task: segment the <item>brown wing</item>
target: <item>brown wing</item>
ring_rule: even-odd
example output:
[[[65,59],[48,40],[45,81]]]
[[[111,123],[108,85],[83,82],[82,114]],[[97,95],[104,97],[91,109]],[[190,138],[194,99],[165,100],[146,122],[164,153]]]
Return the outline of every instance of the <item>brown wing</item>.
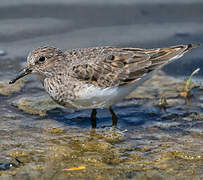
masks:
[[[75,63],[70,73],[73,77],[91,84],[104,88],[110,86],[119,86],[123,85],[137,81],[143,77],[147,73],[151,71],[160,67],[169,61],[174,58],[182,55],[189,50],[193,48],[193,45],[181,45],[177,46],[174,46],[166,48],[152,49],[127,48],[119,48],[105,47],[101,48],[97,51],[91,48],[83,50],[87,53],[82,52],[83,60],[79,63]],[[93,51],[94,50],[94,53],[89,53]]]

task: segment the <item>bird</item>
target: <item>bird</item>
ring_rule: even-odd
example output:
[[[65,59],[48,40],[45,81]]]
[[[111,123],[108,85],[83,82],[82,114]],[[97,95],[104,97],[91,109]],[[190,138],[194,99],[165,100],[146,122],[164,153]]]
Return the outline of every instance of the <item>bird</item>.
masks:
[[[112,107],[115,104],[121,101],[145,81],[149,79],[154,72],[163,66],[172,61],[181,57],[185,53],[200,45],[198,44],[188,44],[186,45],[179,45],[160,48],[147,49],[131,47],[117,47],[109,46],[75,49],[63,51],[58,48],[50,46],[42,46],[33,50],[28,54],[27,63],[23,70],[19,72],[16,77],[9,82],[9,84],[13,84],[19,79],[29,74],[37,74],[45,90],[56,103],[65,107],[73,109],[92,109],[90,120],[91,122],[92,128],[96,128],[96,116],[98,108],[108,108],[112,117],[112,127],[117,126],[118,118]]]

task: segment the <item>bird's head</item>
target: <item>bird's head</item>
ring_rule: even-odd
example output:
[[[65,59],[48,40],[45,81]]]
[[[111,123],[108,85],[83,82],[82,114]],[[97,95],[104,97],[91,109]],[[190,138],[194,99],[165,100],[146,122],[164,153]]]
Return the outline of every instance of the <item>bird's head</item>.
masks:
[[[63,61],[64,61],[65,57],[64,53],[59,49],[54,47],[44,46],[42,46],[30,52],[27,58],[27,64],[25,68],[12,80],[8,83],[12,84],[16,82],[19,79],[31,73],[40,75],[42,78],[51,77],[55,71],[55,68],[57,68],[59,64],[64,64],[60,62]]]

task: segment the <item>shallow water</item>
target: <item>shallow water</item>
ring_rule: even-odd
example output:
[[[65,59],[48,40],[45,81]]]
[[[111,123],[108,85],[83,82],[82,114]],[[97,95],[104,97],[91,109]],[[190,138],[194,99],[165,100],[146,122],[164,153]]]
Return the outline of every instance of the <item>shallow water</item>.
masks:
[[[111,179],[163,179],[176,176],[178,179],[193,178],[199,179],[202,175],[202,166],[203,160],[202,155],[202,130],[203,126],[202,122],[203,116],[203,88],[198,86],[193,89],[193,96],[190,100],[190,105],[179,94],[185,82],[169,77],[160,72],[149,81],[145,83],[134,92],[130,97],[113,107],[119,118],[118,129],[114,129],[103,126],[111,125],[111,117],[108,111],[104,109],[98,111],[97,130],[91,130],[89,117],[90,111],[84,110],[72,111],[55,105],[43,91],[39,84],[33,79],[28,80],[15,85],[17,92],[11,92],[9,88],[7,96],[5,89],[9,87],[8,82],[4,83],[4,95],[0,95],[1,100],[0,109],[1,116],[0,127],[1,143],[0,141],[1,163],[12,162],[19,166],[6,171],[0,171],[1,177],[7,179],[40,179]],[[160,109],[157,105],[160,95],[167,97],[168,106],[166,110]],[[64,169],[76,167],[82,166],[86,169],[73,171],[65,171]],[[22,163],[18,164],[15,159],[17,157]],[[163,84],[169,82],[168,86]]]
[[[202,81],[203,69],[197,75],[193,85],[192,96],[189,102],[179,95],[185,84],[184,79],[190,75],[197,67],[203,68],[202,59],[203,55],[202,46],[183,56],[183,58],[162,68],[167,74],[160,72],[140,87],[126,99],[113,107],[119,118],[118,129],[113,129],[105,126],[111,125],[111,117],[108,111],[104,109],[98,110],[97,129],[91,131],[89,118],[90,110],[73,111],[56,105],[47,96],[37,78],[33,76],[23,80],[12,86],[7,83],[24,65],[26,55],[29,50],[43,44],[51,44],[63,49],[81,47],[109,45],[145,47],[151,48],[186,43],[201,43],[203,39],[202,27],[203,9],[202,2],[197,0],[192,3],[188,1],[175,2],[169,1],[151,3],[147,1],[136,1],[137,3],[130,1],[114,3],[110,2],[96,3],[92,1],[86,1],[85,4],[79,1],[71,2],[61,1],[58,5],[50,0],[43,3],[29,1],[25,2],[19,0],[19,4],[12,4],[7,1],[2,1],[0,8],[0,21],[2,25],[0,29],[0,51],[0,73],[0,163],[14,162],[18,167],[13,167],[6,171],[0,171],[1,179],[147,179],[203,179],[203,156],[202,152],[203,142],[203,87]],[[168,105],[166,109],[160,109],[157,104],[161,96],[167,97]],[[64,169],[83,166],[84,170],[66,171]],[[23,163],[19,164],[15,159],[16,157]]]

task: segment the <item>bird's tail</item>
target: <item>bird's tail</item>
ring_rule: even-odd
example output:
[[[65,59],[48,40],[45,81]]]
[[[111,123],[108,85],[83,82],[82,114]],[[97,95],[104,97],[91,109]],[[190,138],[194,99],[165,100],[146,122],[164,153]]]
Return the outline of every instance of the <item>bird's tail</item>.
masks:
[[[189,44],[187,45],[181,45],[173,46],[165,48],[155,49],[150,49],[148,53],[149,53],[150,57],[150,60],[152,63],[149,68],[149,70],[153,70],[162,66],[170,62],[183,56],[183,54],[189,51],[194,48],[198,47],[200,45],[198,44]]]

